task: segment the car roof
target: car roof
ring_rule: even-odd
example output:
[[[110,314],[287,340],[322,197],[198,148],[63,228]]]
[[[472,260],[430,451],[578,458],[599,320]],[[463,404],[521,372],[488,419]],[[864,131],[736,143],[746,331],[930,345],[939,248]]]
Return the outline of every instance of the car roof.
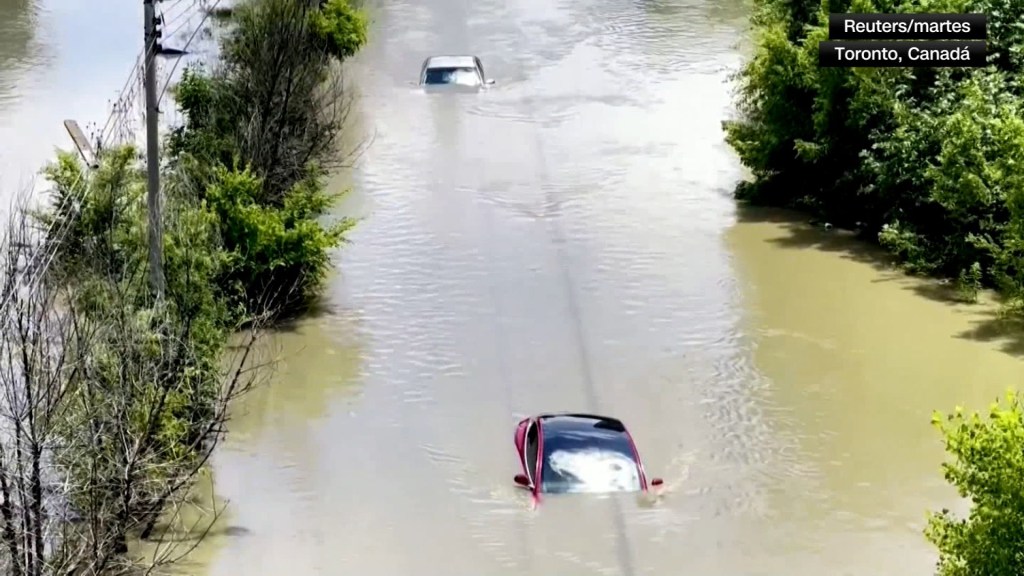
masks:
[[[433,56],[428,58],[423,65],[427,68],[477,68],[477,61],[476,57],[463,55],[464,56]]]
[[[622,421],[610,417],[592,414],[574,413],[551,413],[538,416],[546,435],[564,433],[578,433],[593,432],[596,427],[606,431],[627,434],[626,429]]]

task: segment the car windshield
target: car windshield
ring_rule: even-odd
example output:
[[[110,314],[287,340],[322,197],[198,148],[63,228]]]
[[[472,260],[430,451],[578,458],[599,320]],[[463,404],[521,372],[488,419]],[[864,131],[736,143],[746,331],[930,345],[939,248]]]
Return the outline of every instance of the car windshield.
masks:
[[[467,86],[477,86],[481,84],[479,76],[474,68],[463,67],[459,68],[427,68],[423,84],[429,84],[433,85],[442,84],[451,84]]]
[[[633,449],[625,432],[603,428],[598,424],[589,426],[584,429],[559,430],[555,427],[551,430],[545,430],[543,448],[545,455],[541,477],[542,491],[548,493],[567,493],[637,491],[641,489],[639,470],[634,458]]]

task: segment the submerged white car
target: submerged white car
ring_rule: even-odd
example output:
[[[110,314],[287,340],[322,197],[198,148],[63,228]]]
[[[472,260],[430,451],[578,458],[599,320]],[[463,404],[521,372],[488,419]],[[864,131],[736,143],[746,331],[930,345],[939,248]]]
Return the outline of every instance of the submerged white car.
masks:
[[[431,56],[424,61],[421,70],[419,85],[426,87],[433,87],[448,86],[479,89],[494,84],[494,80],[486,77],[483,66],[479,58],[475,56]]]

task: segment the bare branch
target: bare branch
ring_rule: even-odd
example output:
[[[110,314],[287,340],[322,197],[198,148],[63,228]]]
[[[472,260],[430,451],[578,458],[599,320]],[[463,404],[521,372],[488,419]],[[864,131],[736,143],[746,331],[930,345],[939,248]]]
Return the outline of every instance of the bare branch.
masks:
[[[16,576],[123,574],[177,561],[196,543],[167,541],[163,533],[156,547],[161,551],[148,561],[127,557],[130,543],[150,536],[160,519],[177,518],[225,433],[230,403],[259,383],[269,365],[253,361],[253,352],[267,318],[252,319],[227,364],[220,362],[227,335],[183,298],[155,306],[139,295],[145,294],[145,260],[127,256],[115,266],[104,265],[69,286],[66,275],[33,279],[30,264],[55,241],[39,231],[23,206],[14,206],[0,242],[0,290],[4,303],[0,310],[0,568]],[[184,278],[189,277],[192,259],[182,257]],[[179,290],[190,289],[186,280]]]

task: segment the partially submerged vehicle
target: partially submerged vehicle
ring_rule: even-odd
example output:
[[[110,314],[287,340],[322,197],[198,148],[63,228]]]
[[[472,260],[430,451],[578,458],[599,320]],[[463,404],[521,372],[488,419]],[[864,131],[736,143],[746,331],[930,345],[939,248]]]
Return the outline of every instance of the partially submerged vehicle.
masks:
[[[531,491],[536,498],[539,494],[566,493],[648,492],[649,487],[661,487],[664,481],[660,478],[648,479],[638,452],[629,432],[620,420],[601,415],[570,413],[550,413],[527,418],[519,422],[515,435],[515,444],[523,471],[514,478],[516,484]]]
[[[494,80],[486,77],[483,66],[479,58],[475,56],[432,56],[423,61],[419,82],[422,87],[437,87],[448,86],[478,89],[494,84]]]

